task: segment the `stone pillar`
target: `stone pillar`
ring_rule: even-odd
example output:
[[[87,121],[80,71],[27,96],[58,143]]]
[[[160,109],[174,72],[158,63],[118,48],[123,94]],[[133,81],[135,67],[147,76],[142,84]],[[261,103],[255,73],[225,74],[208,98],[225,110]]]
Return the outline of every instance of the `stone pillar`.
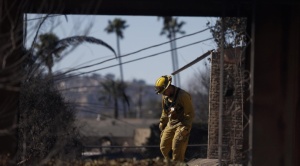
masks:
[[[239,48],[234,50],[234,52],[230,53],[235,55],[233,56],[229,56],[230,54],[228,50],[225,51],[224,64],[224,79],[223,110],[223,118],[222,155],[222,159],[230,163],[241,163],[242,158],[243,136],[243,83],[242,78],[243,68],[241,64],[238,57],[241,57],[242,50]],[[219,119],[219,99],[220,75],[219,58],[220,53],[214,53],[211,58],[211,75],[209,103],[209,109],[208,132],[208,158],[213,159],[218,159],[218,141]]]

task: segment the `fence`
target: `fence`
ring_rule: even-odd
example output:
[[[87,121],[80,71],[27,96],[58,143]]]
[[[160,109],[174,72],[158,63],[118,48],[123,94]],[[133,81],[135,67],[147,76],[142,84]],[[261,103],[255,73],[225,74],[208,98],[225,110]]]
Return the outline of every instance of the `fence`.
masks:
[[[154,145],[152,146],[85,146],[83,147],[82,156],[83,159],[111,159],[130,158],[140,160],[145,159],[162,158],[162,157],[159,146],[158,145]],[[185,160],[188,161],[195,158],[206,158],[207,156],[207,144],[190,144],[192,145],[188,145],[185,156]]]

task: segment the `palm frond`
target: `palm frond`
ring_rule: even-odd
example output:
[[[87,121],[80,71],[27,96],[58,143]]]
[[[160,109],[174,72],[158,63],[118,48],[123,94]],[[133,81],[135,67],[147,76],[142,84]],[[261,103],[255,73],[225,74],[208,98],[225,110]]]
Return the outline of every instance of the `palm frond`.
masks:
[[[116,58],[117,58],[117,56],[115,50],[109,45],[103,41],[99,39],[93,37],[85,36],[74,36],[66,38],[60,40],[55,43],[55,46],[53,50],[49,50],[50,53],[53,54],[54,54],[62,50],[71,45],[77,45],[82,43],[85,42],[96,44],[98,44],[106,47],[113,52]]]

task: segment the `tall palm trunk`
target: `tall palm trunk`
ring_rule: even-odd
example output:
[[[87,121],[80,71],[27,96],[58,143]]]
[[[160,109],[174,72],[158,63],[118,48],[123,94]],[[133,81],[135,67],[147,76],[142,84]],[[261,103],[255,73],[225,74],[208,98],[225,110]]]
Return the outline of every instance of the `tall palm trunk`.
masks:
[[[120,38],[117,34],[117,49],[119,64],[120,71],[121,83],[125,83],[124,82],[123,70],[121,57],[120,44]],[[126,111],[127,113],[125,101],[122,101],[123,110],[124,116],[125,119],[127,116]]]
[[[120,72],[121,81],[123,82],[124,80],[123,73],[122,62],[121,58],[120,45],[120,38],[117,34],[117,50],[118,56],[117,54],[119,62]]]

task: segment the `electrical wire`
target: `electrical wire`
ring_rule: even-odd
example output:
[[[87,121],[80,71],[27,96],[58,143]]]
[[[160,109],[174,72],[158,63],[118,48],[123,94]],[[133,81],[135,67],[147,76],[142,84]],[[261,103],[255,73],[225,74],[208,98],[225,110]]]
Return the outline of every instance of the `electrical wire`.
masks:
[[[211,27],[198,31],[197,32],[182,36],[169,41],[154,45],[141,49],[137,51],[132,52],[121,56],[118,57],[120,58],[127,57],[127,56],[142,52],[143,51],[153,48],[161,46],[177,40],[191,36],[201,33],[202,33],[212,28]],[[97,63],[89,65],[84,66],[82,67],[76,68],[72,70],[67,71],[53,77],[58,77],[66,74],[72,72],[82,69],[83,69],[95,66],[96,65],[102,64],[109,61],[115,60],[115,58],[111,58],[109,59],[108,59],[104,61]]]
[[[91,86],[80,86],[67,88],[63,89],[59,89],[58,91],[68,91],[73,89],[86,88],[91,88],[102,87],[99,85],[95,85]]]
[[[86,74],[102,70],[114,67],[125,64],[133,62],[140,60],[141,60],[152,57],[165,53],[170,52],[170,51],[179,49],[187,47],[193,45],[206,41],[214,39],[212,38],[208,38],[203,40],[202,40],[192,43],[179,47],[172,49],[164,51],[150,55],[143,57],[128,61],[124,62],[120,64],[117,64],[101,68],[93,70],[86,72],[84,72],[77,74],[66,77],[58,78],[59,79],[54,79],[54,81],[56,81],[70,78]]]
[[[109,118],[114,120],[117,121],[118,121],[131,126],[136,126],[136,125],[126,121],[119,119],[115,119],[115,118],[105,114],[94,111],[92,111],[89,109],[87,110],[81,110],[81,112],[85,112],[95,114],[101,114],[99,115],[106,117],[104,118]]]

